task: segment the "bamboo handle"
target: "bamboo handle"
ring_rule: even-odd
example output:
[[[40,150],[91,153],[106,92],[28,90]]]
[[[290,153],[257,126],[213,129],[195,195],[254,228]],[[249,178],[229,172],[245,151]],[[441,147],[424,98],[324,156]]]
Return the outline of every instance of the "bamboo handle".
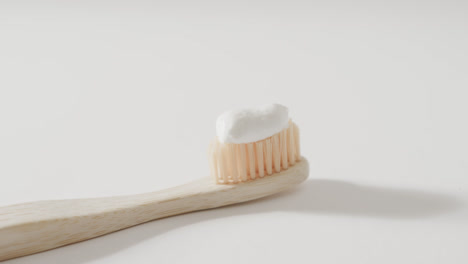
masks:
[[[197,203],[203,196],[210,196],[215,188],[210,191],[210,180],[204,179],[199,181],[167,190],[153,193],[129,196],[87,199],[45,201],[34,202],[15,205],[0,208],[0,261],[51,249],[65,245],[89,239],[149,221],[160,218],[197,210],[211,208],[215,203]]]
[[[157,192],[128,196],[86,199],[47,201],[34,202],[15,205],[0,208],[0,261],[43,251],[92,238],[149,221],[161,218],[194,211],[208,209],[253,200],[282,191],[303,182],[308,176],[308,162],[303,158],[300,162],[286,170],[258,180],[243,183],[228,185],[218,185],[212,178],[203,178],[188,184]]]

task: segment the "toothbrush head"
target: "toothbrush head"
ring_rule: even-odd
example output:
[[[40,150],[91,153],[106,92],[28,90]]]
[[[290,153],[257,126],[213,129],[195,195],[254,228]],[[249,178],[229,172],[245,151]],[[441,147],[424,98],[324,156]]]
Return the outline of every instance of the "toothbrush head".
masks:
[[[209,154],[210,171],[217,184],[235,184],[260,179],[289,168],[301,160],[300,152],[299,131],[298,126],[289,119],[287,109],[283,106],[275,104],[254,108],[242,109],[225,113],[218,118],[218,136],[210,145]],[[259,139],[253,142],[242,142],[241,138]],[[256,138],[257,135],[264,136],[266,132],[268,137],[260,139]],[[230,142],[225,139],[237,138],[236,142]],[[255,135],[254,129],[259,132]],[[233,134],[237,132],[234,137],[229,133]],[[220,128],[223,133],[219,133]],[[243,134],[238,132],[243,130]]]

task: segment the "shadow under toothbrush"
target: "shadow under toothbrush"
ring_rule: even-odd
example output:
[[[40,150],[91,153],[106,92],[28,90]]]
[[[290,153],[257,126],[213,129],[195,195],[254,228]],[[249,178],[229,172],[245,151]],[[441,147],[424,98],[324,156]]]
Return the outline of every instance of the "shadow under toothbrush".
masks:
[[[88,262],[114,253],[159,235],[184,226],[213,219],[238,215],[255,214],[275,211],[294,212],[321,215],[344,215],[354,217],[364,217],[390,219],[414,219],[429,218],[455,211],[462,206],[461,202],[455,198],[447,195],[410,189],[400,189],[362,185],[358,185],[344,181],[312,179],[305,182],[293,190],[254,201],[244,203],[211,210],[204,211],[166,218],[144,224],[80,243],[33,255],[15,259],[5,262],[9,264],[42,263],[58,263],[79,264]]]

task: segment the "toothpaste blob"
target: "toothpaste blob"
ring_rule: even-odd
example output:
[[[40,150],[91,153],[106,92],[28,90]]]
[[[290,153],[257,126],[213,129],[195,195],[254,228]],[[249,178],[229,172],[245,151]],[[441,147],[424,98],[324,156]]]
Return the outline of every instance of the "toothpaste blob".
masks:
[[[233,143],[235,144],[248,143],[262,140],[282,131],[283,129],[288,128],[289,123],[288,108],[279,104],[269,104],[258,107],[244,108],[225,112],[218,117],[216,124],[217,134],[218,140],[222,143]]]

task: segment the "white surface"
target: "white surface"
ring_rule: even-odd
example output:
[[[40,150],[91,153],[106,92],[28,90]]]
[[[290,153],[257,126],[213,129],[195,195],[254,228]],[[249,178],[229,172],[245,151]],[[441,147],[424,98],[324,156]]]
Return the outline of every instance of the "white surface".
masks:
[[[220,142],[240,144],[243,143],[248,143],[262,140],[280,132],[284,129],[288,128],[289,123],[288,108],[279,104],[274,103],[265,105],[241,108],[227,111],[221,114],[216,121],[216,129],[217,137]]]
[[[460,1],[351,2],[328,1],[305,4],[298,1],[185,3],[162,4],[155,1],[99,2],[1,1],[0,6],[0,205],[34,200],[105,196],[145,192],[177,185],[208,174],[206,154],[208,142],[215,136],[215,120],[218,114],[230,108],[276,102],[285,104],[301,129],[303,154],[311,161],[311,179],[294,191],[256,202],[156,221],[86,242],[6,262],[10,264],[41,263],[358,263],[467,263],[468,211],[468,91],[468,7]]]

